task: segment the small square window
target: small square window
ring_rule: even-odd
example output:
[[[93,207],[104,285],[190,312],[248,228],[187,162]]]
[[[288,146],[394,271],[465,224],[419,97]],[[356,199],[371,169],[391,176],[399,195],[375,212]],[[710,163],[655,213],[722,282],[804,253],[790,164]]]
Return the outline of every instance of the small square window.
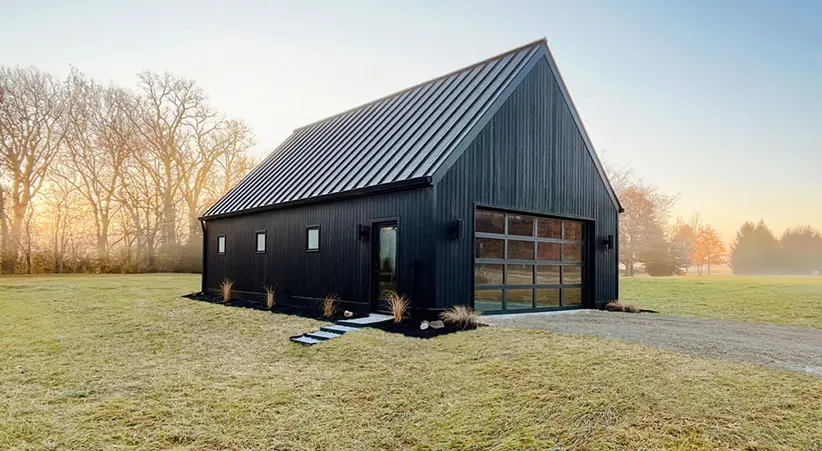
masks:
[[[256,253],[266,253],[266,231],[257,231],[256,234]]]
[[[225,254],[226,250],[226,236],[224,235],[219,235],[217,238],[217,246],[218,254]]]
[[[306,251],[318,251],[320,244],[320,230],[319,226],[310,226],[307,228],[306,243]]]

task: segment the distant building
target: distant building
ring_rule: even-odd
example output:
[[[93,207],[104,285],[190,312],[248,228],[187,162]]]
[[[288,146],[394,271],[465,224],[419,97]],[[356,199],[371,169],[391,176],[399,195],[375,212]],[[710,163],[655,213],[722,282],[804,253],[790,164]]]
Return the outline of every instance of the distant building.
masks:
[[[223,278],[233,279],[235,292],[248,298],[262,294],[264,285],[277,283],[277,302],[311,306],[329,293],[337,293],[347,308],[363,312],[382,309],[382,292],[390,289],[411,297],[415,314],[426,317],[453,305],[470,305],[483,312],[516,312],[561,308],[597,307],[618,297],[617,222],[621,207],[593,148],[545,41],[540,40],[298,129],[249,174],[204,214],[203,290],[217,290]]]

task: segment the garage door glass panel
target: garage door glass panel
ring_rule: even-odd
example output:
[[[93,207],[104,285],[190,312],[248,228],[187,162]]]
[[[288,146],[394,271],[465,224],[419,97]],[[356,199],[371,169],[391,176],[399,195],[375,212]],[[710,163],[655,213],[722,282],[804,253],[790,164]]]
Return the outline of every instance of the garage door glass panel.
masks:
[[[562,306],[576,306],[581,305],[582,301],[582,293],[581,288],[562,288]]]
[[[475,257],[489,259],[504,259],[505,252],[504,254],[505,241],[500,239],[480,238],[475,238]]]
[[[506,297],[506,309],[529,309],[533,307],[533,289],[508,289]]]
[[[562,221],[553,219],[539,219],[538,224],[538,237],[546,238],[561,239],[562,237]]]
[[[478,285],[488,284],[503,285],[503,269],[504,265],[500,264],[476,264],[475,279],[475,283]]]
[[[533,236],[533,222],[535,218],[527,216],[510,214],[508,216],[508,235],[529,236]]]
[[[538,249],[538,260],[543,261],[561,261],[561,244],[557,243],[539,242],[537,243]]]
[[[533,273],[534,267],[533,265],[517,264],[507,264],[507,279],[506,284],[511,285],[533,285]]]
[[[562,284],[582,284],[582,277],[581,266],[564,266],[563,271]]]
[[[486,312],[519,311],[537,308],[575,307],[583,304],[587,290],[584,279],[586,247],[585,241],[587,222],[557,218],[540,217],[530,214],[486,210],[478,208],[475,214],[475,268],[475,309]]]
[[[564,234],[563,239],[573,241],[582,241],[582,225],[580,222],[568,221],[563,221],[564,227]]]
[[[536,307],[556,307],[560,306],[560,288],[539,288],[535,290],[536,294]]]
[[[512,260],[534,260],[534,242],[531,241],[508,240],[508,254],[507,259]]]
[[[563,244],[563,261],[568,262],[581,262],[582,253],[581,252],[581,246],[577,244]]]
[[[503,213],[479,210],[476,211],[476,232],[504,234],[505,232],[505,216]]]
[[[503,292],[500,288],[499,290],[475,290],[474,305],[475,310],[482,312],[487,311],[498,311],[503,309],[502,301],[503,299]]]
[[[536,284],[560,284],[560,266],[548,265],[537,265],[536,280]]]

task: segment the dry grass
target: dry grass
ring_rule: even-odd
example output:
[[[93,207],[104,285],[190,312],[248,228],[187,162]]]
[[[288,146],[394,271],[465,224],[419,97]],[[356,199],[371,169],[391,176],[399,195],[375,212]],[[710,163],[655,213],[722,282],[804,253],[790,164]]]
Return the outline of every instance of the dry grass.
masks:
[[[638,308],[631,304],[626,304],[619,301],[610,301],[605,306],[605,310],[612,311],[634,313],[639,313],[640,311]]]
[[[400,295],[394,291],[387,290],[383,292],[383,296],[386,300],[386,303],[391,313],[394,322],[397,323],[401,322],[406,316],[411,301],[404,295]]]
[[[339,300],[338,295],[332,293],[325,297],[322,303],[322,313],[323,317],[331,319],[335,314],[337,310],[337,304]]]
[[[612,449],[822,449],[822,379],[763,367],[693,357],[627,343],[582,336],[491,327],[422,340],[366,329],[308,348],[288,343],[288,336],[316,329],[324,323],[304,318],[181,299],[178,294],[197,290],[197,275],[149,275],[0,277],[0,449],[158,449],[417,450]]]
[[[275,304],[275,291],[276,285],[268,285],[268,284],[264,286],[266,305],[269,310],[273,308]]]
[[[220,286],[220,290],[224,303],[229,303],[231,299],[232,295],[232,288],[234,282],[230,279],[225,278],[222,282]]]
[[[451,324],[464,329],[475,328],[480,324],[482,316],[481,313],[468,306],[459,305],[450,308],[439,314],[441,320],[446,323]]]

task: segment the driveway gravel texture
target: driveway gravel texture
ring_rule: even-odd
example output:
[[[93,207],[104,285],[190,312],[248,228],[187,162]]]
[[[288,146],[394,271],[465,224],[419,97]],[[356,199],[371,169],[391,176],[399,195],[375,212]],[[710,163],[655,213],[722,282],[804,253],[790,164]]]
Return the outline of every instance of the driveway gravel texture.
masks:
[[[592,335],[610,339],[627,341],[703,357],[765,365],[780,369],[808,373],[822,377],[822,329],[807,328],[718,320],[667,316],[651,313],[629,313],[588,310],[492,316],[483,317],[488,325],[545,330],[563,333]]]

